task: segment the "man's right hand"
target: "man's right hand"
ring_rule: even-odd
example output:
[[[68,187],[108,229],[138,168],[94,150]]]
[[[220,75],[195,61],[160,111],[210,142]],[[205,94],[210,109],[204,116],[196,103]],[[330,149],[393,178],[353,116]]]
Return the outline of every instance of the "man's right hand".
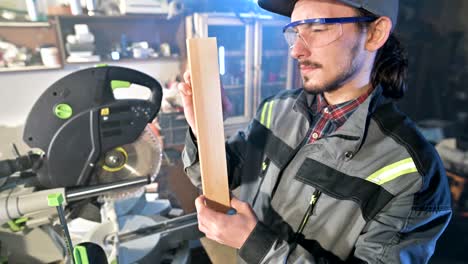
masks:
[[[197,137],[197,133],[194,113],[193,102],[192,90],[191,83],[191,75],[190,71],[186,71],[183,76],[184,80],[184,82],[180,82],[178,85],[178,89],[182,98],[183,105],[185,118],[189,125],[195,137]]]

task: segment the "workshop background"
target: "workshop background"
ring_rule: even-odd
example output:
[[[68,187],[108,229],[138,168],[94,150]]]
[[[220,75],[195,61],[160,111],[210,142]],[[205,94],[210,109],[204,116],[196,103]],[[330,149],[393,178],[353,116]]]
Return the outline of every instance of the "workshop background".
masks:
[[[16,158],[13,143],[22,155],[30,151],[22,139],[26,119],[33,105],[43,92],[56,81],[73,72],[100,64],[128,67],[145,73],[158,80],[164,88],[163,102],[157,122],[158,134],[162,141],[163,159],[160,174],[160,197],[167,198],[174,208],[180,208],[185,213],[194,212],[193,199],[198,194],[183,174],[180,158],[187,126],[184,119],[175,84],[185,70],[187,58],[185,39],[192,36],[217,37],[221,78],[224,92],[230,103],[226,105],[225,125],[227,137],[244,126],[255,112],[262,99],[280,90],[299,87],[300,80],[295,62],[288,57],[288,49],[282,38],[281,27],[288,22],[287,18],[272,15],[257,8],[255,0],[220,0],[216,1],[200,0],[25,0],[0,0],[0,160]],[[409,61],[408,93],[399,103],[401,109],[416,121],[421,131],[439,150],[447,169],[453,196],[454,216],[448,228],[438,242],[436,252],[430,263],[468,263],[468,253],[464,248],[468,234],[468,193],[465,189],[468,175],[468,69],[467,65],[468,55],[468,0],[436,1],[400,0],[400,15],[396,32],[407,49]],[[198,243],[191,244],[191,263],[215,263],[232,259],[233,251],[203,239],[204,250]],[[131,91],[123,91],[124,96],[144,97],[146,91],[135,89]]]

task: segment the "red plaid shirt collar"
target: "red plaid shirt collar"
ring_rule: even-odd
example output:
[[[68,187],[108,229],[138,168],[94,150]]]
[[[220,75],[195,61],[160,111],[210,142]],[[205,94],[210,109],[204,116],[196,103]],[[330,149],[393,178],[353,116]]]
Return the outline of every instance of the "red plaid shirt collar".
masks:
[[[328,104],[322,94],[317,95],[310,109],[312,113],[313,117],[313,123],[311,127],[311,131],[310,136],[308,142],[312,143],[321,138],[334,132],[339,129],[354,112],[360,104],[364,102],[372,92],[372,89],[368,89],[370,90],[357,98],[340,104],[334,105],[328,105]]]
[[[324,118],[337,123],[338,127],[340,127],[354,111],[357,107],[365,101],[371,93],[373,89],[369,89],[369,91],[363,94],[357,98],[340,104],[334,105],[329,105],[326,101],[322,94],[317,95],[314,103],[312,106],[312,110],[314,114],[320,114]]]

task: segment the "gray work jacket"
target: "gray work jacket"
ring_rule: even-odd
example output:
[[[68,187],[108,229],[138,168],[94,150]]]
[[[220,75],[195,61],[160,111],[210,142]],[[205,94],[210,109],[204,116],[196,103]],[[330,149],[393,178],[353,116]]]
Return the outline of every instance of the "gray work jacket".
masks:
[[[337,131],[311,144],[305,144],[310,132],[311,119],[308,108],[314,98],[301,89],[284,91],[264,101],[246,130],[239,132],[226,143],[230,189],[239,188],[240,198],[252,206],[259,220],[257,225],[239,251],[240,262],[257,263],[426,263],[434,252],[436,241],[446,227],[451,217],[450,194],[444,168],[434,148],[419,134],[411,120],[398,111],[393,102],[382,95],[382,88],[378,86]],[[194,185],[201,188],[201,182],[196,143],[188,132],[185,149],[182,154],[185,170]]]

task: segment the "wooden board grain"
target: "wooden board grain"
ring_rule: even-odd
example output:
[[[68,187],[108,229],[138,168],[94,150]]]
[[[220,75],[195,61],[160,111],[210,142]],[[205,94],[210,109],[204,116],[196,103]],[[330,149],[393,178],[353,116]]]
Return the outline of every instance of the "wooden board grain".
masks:
[[[191,81],[193,97],[194,109],[197,131],[197,138],[199,154],[203,193],[207,199],[207,205],[214,210],[222,212],[227,212],[230,206],[230,199],[229,194],[224,132],[221,99],[221,91],[219,75],[218,56],[216,38],[193,38],[187,40],[188,57],[191,74]]]

